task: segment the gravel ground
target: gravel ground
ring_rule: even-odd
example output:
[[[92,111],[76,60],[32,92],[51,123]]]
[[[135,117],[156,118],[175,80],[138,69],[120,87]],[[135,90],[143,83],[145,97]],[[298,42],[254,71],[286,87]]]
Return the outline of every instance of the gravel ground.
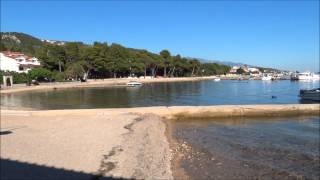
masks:
[[[104,177],[150,179],[172,179],[170,163],[171,157],[169,146],[165,132],[166,127],[161,117],[150,114],[142,115],[130,113],[111,114],[98,112],[94,115],[86,113],[68,114],[62,114],[51,112],[47,112],[46,116],[35,116],[29,113],[19,112],[5,113],[1,112],[1,179],[5,178],[26,179],[37,179],[41,178],[50,179],[64,178],[85,179],[100,179]]]

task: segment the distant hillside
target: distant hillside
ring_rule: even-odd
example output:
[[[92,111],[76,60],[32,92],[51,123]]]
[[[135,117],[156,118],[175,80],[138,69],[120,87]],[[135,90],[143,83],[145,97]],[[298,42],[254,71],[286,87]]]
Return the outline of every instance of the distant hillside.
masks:
[[[199,58],[196,58],[197,59],[201,62],[206,63],[216,63],[218,64],[230,66],[230,67],[235,66],[240,66],[247,65],[251,67],[256,67],[258,66],[250,65],[246,64],[237,62],[225,61],[215,60],[211,60]],[[190,59],[194,59],[194,58],[188,57]]]
[[[237,62],[224,61],[214,60],[209,60],[205,59],[197,58],[200,62],[205,63],[215,63],[228,66],[232,67],[235,66],[242,66],[246,65],[250,67],[253,67],[258,68],[262,71],[284,71],[282,70],[281,70],[273,68],[264,67],[253,65],[246,64]],[[190,59],[192,59],[191,57]]]
[[[34,50],[42,46],[43,44],[43,42],[39,39],[30,35],[24,33],[12,32],[1,32],[1,50],[21,51],[24,52],[28,54],[33,54],[35,53]]]
[[[35,56],[36,55],[36,51],[47,45],[56,45],[63,46],[70,42],[63,41],[59,40],[50,40],[40,39],[36,37],[34,37],[28,34],[16,32],[1,32],[1,46],[1,51],[7,50],[14,51],[20,51],[26,53],[26,54]],[[214,60],[210,60],[198,58],[187,57],[188,60],[196,59],[202,63],[214,63],[222,65],[231,66],[229,67],[236,66],[242,66],[246,64],[236,62],[224,61]],[[142,49],[128,48],[127,49],[134,52],[143,52],[146,51]],[[261,69],[270,70],[274,70],[276,69],[270,68],[265,68],[257,66],[251,65],[247,65],[251,67],[256,67]],[[87,46],[88,45],[81,43],[83,42],[73,42],[83,46]],[[153,54],[157,53],[153,53],[149,52],[149,53]]]

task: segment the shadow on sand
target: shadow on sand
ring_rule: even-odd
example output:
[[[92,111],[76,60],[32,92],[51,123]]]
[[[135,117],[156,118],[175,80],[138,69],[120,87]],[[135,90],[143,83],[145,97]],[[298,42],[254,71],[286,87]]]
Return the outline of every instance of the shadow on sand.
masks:
[[[1,165],[0,170],[1,174],[0,178],[1,180],[8,179],[30,179],[34,180],[41,179],[76,179],[81,180],[85,179],[94,180],[105,180],[103,179],[111,180],[118,179],[122,179],[124,178],[110,177],[105,177],[101,175],[98,175],[92,174],[76,171],[61,169],[60,169],[53,167],[48,167],[43,165],[31,164],[29,163],[16,161],[8,159],[2,159],[1,157]]]
[[[0,129],[0,135],[7,135],[12,133],[12,131],[1,131]]]

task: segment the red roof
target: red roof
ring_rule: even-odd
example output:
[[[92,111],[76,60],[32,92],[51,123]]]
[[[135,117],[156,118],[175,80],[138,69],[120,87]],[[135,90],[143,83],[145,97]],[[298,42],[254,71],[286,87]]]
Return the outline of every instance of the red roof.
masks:
[[[27,60],[30,60],[32,57],[26,55],[21,52],[17,52],[5,51],[0,52],[4,54],[4,56],[15,59],[19,57],[23,57]]]

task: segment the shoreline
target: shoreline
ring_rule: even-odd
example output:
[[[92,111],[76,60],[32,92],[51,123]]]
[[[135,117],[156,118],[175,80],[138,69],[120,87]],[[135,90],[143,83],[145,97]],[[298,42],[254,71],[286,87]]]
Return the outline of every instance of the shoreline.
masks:
[[[276,117],[287,116],[310,115],[319,115],[320,109],[320,104],[258,104],[256,105],[223,105],[201,106],[159,106],[143,107],[121,108],[76,109],[45,110],[35,110],[37,109],[29,110],[22,108],[24,107],[19,107],[11,109],[7,109],[6,107],[1,107],[1,115],[6,114],[16,114],[14,113],[23,114],[27,114],[28,116],[43,117],[47,117],[59,115],[69,115],[94,116],[98,114],[106,114],[117,115],[125,113],[133,113],[142,115],[145,114],[154,114],[164,118],[171,119],[194,119],[217,118],[224,119],[222,118],[245,117]]]
[[[202,106],[152,107],[133,108],[53,110],[1,110],[1,134],[7,132],[8,134],[1,135],[1,160],[26,165],[35,164],[39,166],[75,172],[83,172],[89,174],[90,179],[103,177],[149,179],[174,179],[178,177],[189,178],[180,164],[181,159],[192,151],[192,147],[184,142],[177,141],[173,136],[174,121],[191,118],[200,120],[208,118],[222,121],[226,118],[247,117],[262,117],[299,116],[306,116],[319,115],[320,104],[290,104],[286,105],[244,105]],[[3,176],[20,178],[24,174],[15,173],[15,170],[8,170],[9,174]],[[56,179],[56,173],[48,176]]]
[[[101,79],[103,80],[98,79],[96,80],[90,79],[86,82],[68,82],[46,83],[41,83],[40,85],[36,86],[18,86],[10,88],[1,89],[0,94],[7,94],[14,93],[31,91],[50,90],[65,89],[78,88],[99,87],[119,87],[126,86],[126,82],[127,83],[131,81],[137,81],[143,83],[154,83],[175,82],[184,82],[193,81],[212,80],[216,78],[216,76],[207,76],[205,77],[189,77],[167,78],[155,78],[151,79],[135,78],[121,78]]]

